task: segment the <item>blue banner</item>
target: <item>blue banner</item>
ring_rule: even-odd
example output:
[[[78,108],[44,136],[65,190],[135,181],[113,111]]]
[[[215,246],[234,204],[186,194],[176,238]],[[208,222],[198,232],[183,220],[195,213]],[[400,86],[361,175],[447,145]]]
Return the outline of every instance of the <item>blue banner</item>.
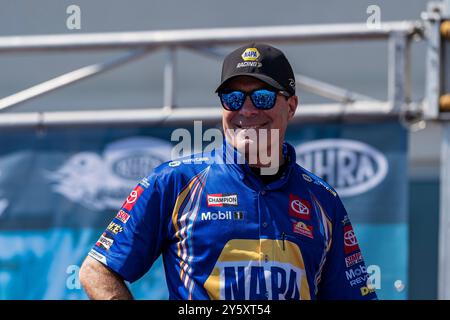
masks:
[[[0,299],[86,299],[78,278],[79,267],[90,249],[136,183],[154,167],[169,159],[173,143],[170,138],[174,128],[166,127],[132,128],[50,129],[38,132],[23,130],[10,131],[0,137]],[[407,175],[406,132],[396,123],[378,124],[339,124],[290,126],[286,139],[297,148],[298,162],[325,179],[338,190],[349,213],[367,265],[381,299],[405,299],[407,290],[404,286],[408,274]],[[136,299],[168,299],[162,263],[159,259],[143,278],[130,286]],[[349,233],[348,241],[355,241]]]

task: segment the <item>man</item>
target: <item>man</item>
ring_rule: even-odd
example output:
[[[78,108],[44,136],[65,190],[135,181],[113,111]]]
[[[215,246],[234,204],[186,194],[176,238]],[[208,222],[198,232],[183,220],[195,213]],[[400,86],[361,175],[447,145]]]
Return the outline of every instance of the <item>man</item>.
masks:
[[[297,108],[298,98],[295,94],[295,78],[289,62],[281,51],[268,45],[252,43],[234,51],[224,59],[221,83],[217,90],[223,107],[223,127],[226,139],[222,147],[200,158],[194,156],[165,163],[157,168],[134,189],[116,216],[90,252],[80,271],[80,279],[89,297],[95,299],[132,299],[131,294],[123,280],[134,282],[145,274],[159,255],[163,257],[170,299],[376,299],[376,294],[367,283],[368,274],[348,216],[336,192],[323,181],[296,164],[294,147],[284,142],[285,131]],[[271,136],[265,139],[263,133],[267,133]]]

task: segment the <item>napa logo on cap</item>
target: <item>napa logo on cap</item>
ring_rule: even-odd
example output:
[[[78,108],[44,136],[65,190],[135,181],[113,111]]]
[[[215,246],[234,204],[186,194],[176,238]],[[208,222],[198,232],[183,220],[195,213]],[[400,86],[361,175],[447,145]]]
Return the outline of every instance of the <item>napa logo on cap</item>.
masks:
[[[255,61],[259,58],[260,54],[257,48],[247,48],[243,53],[241,56],[244,61]]]

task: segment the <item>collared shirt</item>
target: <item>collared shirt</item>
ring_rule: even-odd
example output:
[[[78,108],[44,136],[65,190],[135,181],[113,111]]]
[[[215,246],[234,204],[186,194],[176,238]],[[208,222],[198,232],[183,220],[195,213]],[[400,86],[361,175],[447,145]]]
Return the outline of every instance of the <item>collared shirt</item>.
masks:
[[[90,251],[89,255],[104,264],[130,282],[134,282],[145,274],[162,253],[170,299],[342,299],[376,299],[376,294],[366,282],[369,278],[357,240],[347,213],[335,190],[319,178],[297,164],[294,147],[286,143],[282,146],[287,165],[280,178],[266,185],[255,175],[242,157],[235,149],[225,142],[223,148],[215,150],[208,154],[196,155],[164,163],[142,180],[130,194],[113,220]]]

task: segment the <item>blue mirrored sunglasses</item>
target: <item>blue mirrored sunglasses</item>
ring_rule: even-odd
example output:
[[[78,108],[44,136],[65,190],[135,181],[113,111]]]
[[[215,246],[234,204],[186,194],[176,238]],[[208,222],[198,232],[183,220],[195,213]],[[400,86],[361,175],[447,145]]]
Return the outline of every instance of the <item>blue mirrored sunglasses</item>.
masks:
[[[231,111],[237,111],[242,108],[243,105],[247,96],[249,96],[253,104],[257,109],[264,110],[268,110],[274,107],[276,100],[278,92],[282,94],[283,96],[288,97],[291,95],[285,91],[280,91],[268,89],[257,89],[249,92],[245,92],[240,90],[224,90],[218,93],[222,105],[224,109]]]

